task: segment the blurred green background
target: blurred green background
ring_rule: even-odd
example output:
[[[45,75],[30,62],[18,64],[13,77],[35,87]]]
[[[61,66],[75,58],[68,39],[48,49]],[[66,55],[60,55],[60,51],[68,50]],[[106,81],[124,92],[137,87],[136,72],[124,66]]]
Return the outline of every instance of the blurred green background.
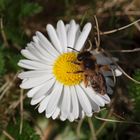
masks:
[[[93,136],[95,140],[140,140],[140,125],[130,124],[133,122],[140,122],[140,86],[129,80],[124,76],[117,79],[117,84],[114,90],[114,94],[111,95],[112,103],[104,109],[97,115],[102,118],[113,119],[123,121],[127,121],[130,123],[125,123],[105,122],[98,119],[93,116],[91,119],[86,118],[83,120],[77,120],[71,123],[68,121],[63,122],[59,120],[46,119],[43,113],[39,114],[34,108],[36,107],[30,105],[30,99],[26,98],[26,91],[21,90],[19,87],[20,81],[17,77],[17,73],[22,70],[17,66],[17,62],[22,58],[20,51],[30,41],[37,30],[46,34],[46,29],[45,31],[46,24],[50,23],[55,26],[57,21],[61,19],[67,24],[71,19],[75,19],[82,27],[84,22],[90,21],[95,26],[95,22],[93,16],[97,16],[101,32],[102,31],[106,31],[124,26],[132,22],[140,17],[140,0],[58,0],[0,0],[0,140],[75,140],[93,140]],[[101,36],[101,47],[107,50],[119,50],[140,48],[140,24],[135,24],[134,26],[118,32],[108,35]],[[111,54],[119,58],[119,65],[132,77],[140,81],[140,52],[124,53],[117,52]],[[92,43],[95,44],[94,42],[95,30],[93,29],[90,36]]]

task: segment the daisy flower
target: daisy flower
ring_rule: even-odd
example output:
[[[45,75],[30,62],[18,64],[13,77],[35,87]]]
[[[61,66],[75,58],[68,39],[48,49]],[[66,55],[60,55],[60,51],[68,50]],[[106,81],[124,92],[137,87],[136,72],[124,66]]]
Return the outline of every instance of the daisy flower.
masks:
[[[74,121],[75,119],[82,118],[85,116],[91,117],[94,112],[99,112],[101,107],[106,106],[104,105],[110,103],[110,99],[107,94],[103,95],[96,92],[93,88],[89,86],[86,88],[83,82],[83,74],[79,73],[75,74],[74,72],[80,70],[80,66],[70,62],[77,60],[77,53],[68,47],[75,48],[73,49],[80,50],[83,48],[92,27],[91,23],[87,23],[83,28],[81,32],[80,28],[78,23],[77,25],[73,19],[69,24],[64,25],[63,21],[61,20],[57,22],[56,30],[51,24],[48,24],[46,28],[48,35],[49,39],[46,38],[41,32],[37,31],[35,36],[33,36],[33,41],[30,42],[25,49],[21,50],[22,55],[26,58],[19,61],[18,65],[23,68],[29,70],[19,74],[18,76],[22,81],[20,87],[24,89],[30,89],[27,94],[28,97],[31,98],[31,105],[35,105],[38,104],[38,112],[40,113],[45,112],[45,116],[48,118],[52,117],[52,119],[60,118],[63,121],[67,119],[70,121]],[[104,75],[106,80],[107,92],[111,94],[111,87],[114,86],[110,76],[112,76],[112,72],[104,73]],[[95,54],[98,63],[109,64],[110,66],[111,61],[102,54],[100,54],[93,52]],[[114,68],[115,75],[119,76],[121,73]]]

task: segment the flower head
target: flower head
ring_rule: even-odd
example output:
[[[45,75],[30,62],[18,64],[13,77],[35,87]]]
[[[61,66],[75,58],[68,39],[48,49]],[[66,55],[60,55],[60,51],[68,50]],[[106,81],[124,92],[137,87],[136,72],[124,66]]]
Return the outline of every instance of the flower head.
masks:
[[[50,24],[47,25],[46,29],[50,40],[47,39],[42,33],[37,31],[35,36],[33,36],[33,41],[30,42],[25,49],[21,50],[22,55],[27,59],[20,60],[18,64],[20,67],[30,70],[20,73],[18,77],[22,79],[22,83],[21,83],[20,87],[24,89],[31,89],[27,92],[28,97],[32,98],[31,105],[39,104],[38,110],[39,114],[45,111],[45,115],[47,118],[51,117],[55,119],[59,117],[62,121],[68,119],[68,120],[72,121],[78,118],[82,118],[86,115],[87,116],[92,116],[93,112],[100,112],[100,107],[104,106],[110,102],[110,98],[107,94],[103,95],[99,94],[90,86],[86,87],[83,82],[83,73],[73,73],[81,70],[81,67],[71,62],[76,60],[77,53],[68,47],[74,48],[79,51],[83,48],[91,29],[91,23],[88,23],[84,26],[82,31],[81,31],[78,23],[77,25],[73,19],[69,24],[64,25],[63,21],[59,20],[56,29]],[[98,63],[109,64],[114,70],[116,76],[120,75],[116,68],[113,68],[111,65],[112,62],[107,57],[102,54],[100,54],[95,51],[93,51]],[[113,80],[109,77],[113,74],[109,71],[107,72],[103,72],[106,82],[107,92],[111,94],[113,90],[110,88],[114,86]]]

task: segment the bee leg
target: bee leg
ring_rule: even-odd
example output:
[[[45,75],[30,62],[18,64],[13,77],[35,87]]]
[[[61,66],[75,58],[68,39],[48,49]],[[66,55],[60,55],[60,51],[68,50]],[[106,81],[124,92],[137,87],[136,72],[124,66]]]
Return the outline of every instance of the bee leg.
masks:
[[[83,73],[85,71],[76,71],[74,72],[66,72],[69,73],[78,74],[79,73]]]
[[[72,73],[78,74],[79,73],[83,73],[85,71],[77,71]]]
[[[83,79],[85,87],[87,88],[88,84],[88,76],[86,75],[84,75],[84,79]]]
[[[68,61],[70,62],[77,65],[80,65],[81,63],[74,61]]]

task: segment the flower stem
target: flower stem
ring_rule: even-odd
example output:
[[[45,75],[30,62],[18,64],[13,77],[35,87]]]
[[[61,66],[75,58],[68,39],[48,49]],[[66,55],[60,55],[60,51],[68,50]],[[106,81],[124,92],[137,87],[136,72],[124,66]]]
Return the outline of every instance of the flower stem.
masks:
[[[91,130],[92,140],[97,140],[95,129],[91,118],[88,118],[88,121],[90,129]]]

